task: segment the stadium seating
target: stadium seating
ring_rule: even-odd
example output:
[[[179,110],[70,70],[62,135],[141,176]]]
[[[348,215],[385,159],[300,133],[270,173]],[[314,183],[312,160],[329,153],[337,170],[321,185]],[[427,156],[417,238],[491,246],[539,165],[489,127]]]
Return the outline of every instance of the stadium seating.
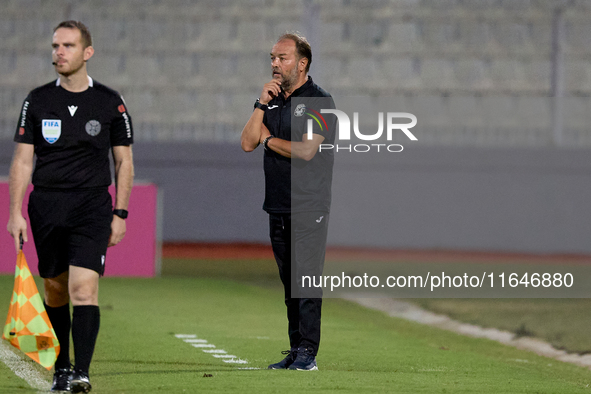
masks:
[[[458,103],[473,135],[484,134],[474,143],[485,145],[493,140],[484,135],[491,132],[486,119],[504,107],[503,101],[532,97],[546,102],[541,108],[528,106],[506,126],[525,130],[523,123],[549,131],[551,125],[540,110],[551,106],[552,84],[552,23],[556,2],[548,0],[329,0],[241,0],[206,1],[172,0],[123,1],[107,0],[80,1],[0,0],[0,99],[5,110],[0,114],[0,138],[10,139],[21,103],[28,90],[56,77],[50,65],[50,37],[52,26],[65,17],[83,20],[93,32],[96,55],[88,65],[91,76],[125,93],[136,126],[138,140],[225,140],[235,142],[263,83],[269,76],[269,50],[277,36],[287,30],[302,30],[312,41],[315,56],[311,73],[319,84],[334,93],[350,95],[416,97],[426,97],[440,117],[450,120],[456,116],[454,103]],[[563,62],[565,95],[585,102],[591,93],[591,6],[588,0],[575,0],[564,13]],[[583,131],[586,119],[581,111],[572,111],[577,119],[564,132],[574,133],[569,143],[575,145],[590,140]],[[212,113],[224,111],[222,124]],[[448,141],[461,143],[452,130]],[[418,122],[431,125],[432,114]],[[528,139],[515,138],[515,143],[529,144]],[[487,108],[488,99],[500,107]],[[452,124],[445,124],[445,129],[453,130]],[[212,102],[208,99],[213,93],[217,99]]]

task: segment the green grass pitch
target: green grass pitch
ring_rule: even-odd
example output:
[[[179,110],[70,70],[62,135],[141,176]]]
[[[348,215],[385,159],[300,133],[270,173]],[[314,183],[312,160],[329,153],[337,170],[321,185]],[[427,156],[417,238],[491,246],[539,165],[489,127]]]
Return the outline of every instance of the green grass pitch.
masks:
[[[320,372],[268,371],[265,366],[282,358],[280,351],[288,348],[285,309],[282,303],[282,290],[273,286],[258,286],[226,279],[210,278],[164,277],[152,279],[105,278],[100,281],[101,329],[91,370],[92,393],[272,393],[295,390],[310,392],[377,393],[591,393],[591,371],[495,343],[489,340],[469,338],[387,316],[338,299],[327,299],[324,304],[321,349],[317,359]],[[178,338],[174,334],[191,334],[249,363],[245,364],[229,364],[209,353]],[[12,373],[4,363],[0,363],[0,393],[32,393],[37,392]],[[12,286],[13,276],[0,276],[0,317],[6,317]],[[31,363],[49,380],[52,375]]]

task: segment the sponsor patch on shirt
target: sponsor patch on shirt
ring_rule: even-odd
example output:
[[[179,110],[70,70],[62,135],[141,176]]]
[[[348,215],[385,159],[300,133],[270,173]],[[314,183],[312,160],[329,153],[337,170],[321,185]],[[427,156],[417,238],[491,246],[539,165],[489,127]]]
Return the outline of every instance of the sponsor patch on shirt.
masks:
[[[61,120],[57,119],[42,119],[42,134],[44,138],[48,143],[53,144],[58,140],[61,135]]]
[[[100,133],[101,129],[101,123],[96,120],[91,120],[86,123],[85,128],[85,129],[88,134],[92,136],[96,136]]]

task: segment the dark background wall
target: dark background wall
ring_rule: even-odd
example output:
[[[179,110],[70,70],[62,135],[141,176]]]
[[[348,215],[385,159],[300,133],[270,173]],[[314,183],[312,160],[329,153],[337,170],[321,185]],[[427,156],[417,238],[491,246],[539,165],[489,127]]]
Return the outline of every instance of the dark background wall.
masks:
[[[404,152],[376,155],[372,157],[345,153],[336,155],[333,188],[333,207],[330,220],[329,243],[333,245],[389,248],[503,251],[545,253],[591,253],[591,166],[588,149],[465,148],[406,146]],[[163,241],[219,242],[268,242],[267,214],[261,209],[264,189],[261,150],[244,154],[238,144],[220,143],[181,144],[177,143],[144,143],[134,145],[136,179],[154,182],[159,186],[163,204]],[[7,175],[14,144],[6,140],[0,146],[0,175]]]

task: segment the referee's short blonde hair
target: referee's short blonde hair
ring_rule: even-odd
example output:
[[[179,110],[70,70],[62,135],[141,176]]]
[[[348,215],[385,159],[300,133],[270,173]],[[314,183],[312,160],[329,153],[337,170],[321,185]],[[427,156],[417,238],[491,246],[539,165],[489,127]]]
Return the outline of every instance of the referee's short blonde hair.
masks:
[[[80,31],[82,40],[83,48],[88,48],[86,47],[92,46],[92,38],[90,33],[88,29],[82,22],[73,20],[69,20],[61,22],[58,26],[54,28],[53,32],[60,28],[78,29]]]

